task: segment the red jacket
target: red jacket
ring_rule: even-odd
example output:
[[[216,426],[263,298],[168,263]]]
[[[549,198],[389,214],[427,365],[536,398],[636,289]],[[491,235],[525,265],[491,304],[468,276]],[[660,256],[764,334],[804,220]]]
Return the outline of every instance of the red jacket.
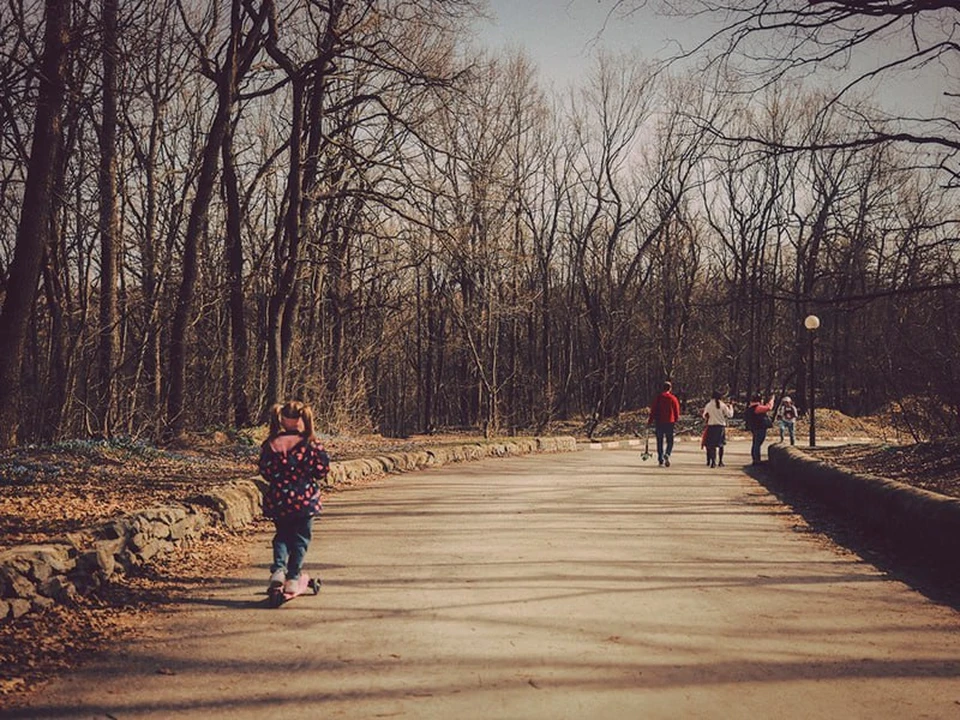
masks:
[[[654,400],[651,406],[648,420],[648,424],[673,424],[678,421],[680,414],[680,405],[677,397],[667,390],[658,395]]]

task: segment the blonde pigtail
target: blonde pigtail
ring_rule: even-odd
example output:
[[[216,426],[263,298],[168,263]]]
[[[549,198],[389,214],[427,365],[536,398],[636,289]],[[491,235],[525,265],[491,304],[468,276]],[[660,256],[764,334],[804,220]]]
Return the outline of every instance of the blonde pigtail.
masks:
[[[280,433],[282,428],[281,423],[281,417],[282,405],[276,404],[271,407],[269,421],[269,434],[270,438],[277,437]]]
[[[304,427],[303,433],[308,441],[312,442],[316,439],[314,429],[314,415],[312,410],[309,405],[303,405],[301,409],[301,417],[303,421]]]

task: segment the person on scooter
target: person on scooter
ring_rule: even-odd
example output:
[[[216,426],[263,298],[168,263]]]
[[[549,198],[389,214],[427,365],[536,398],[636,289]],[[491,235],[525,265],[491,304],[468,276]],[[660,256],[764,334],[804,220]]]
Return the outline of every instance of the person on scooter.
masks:
[[[313,518],[322,511],[322,503],[319,483],[328,475],[330,462],[328,454],[314,434],[313,413],[309,406],[296,400],[273,406],[271,411],[269,435],[262,445],[258,464],[259,472],[269,485],[263,497],[263,514],[274,521],[275,531],[269,591],[282,587],[285,593],[296,593],[305,555],[311,542]]]

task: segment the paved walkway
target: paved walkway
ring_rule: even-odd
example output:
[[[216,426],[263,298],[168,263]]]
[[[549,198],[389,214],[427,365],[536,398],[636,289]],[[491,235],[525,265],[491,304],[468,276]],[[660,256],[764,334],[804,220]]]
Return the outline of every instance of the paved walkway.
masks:
[[[669,470],[640,460],[638,450],[604,450],[477,462],[389,478],[375,486],[331,496],[310,557],[325,577],[324,590],[276,610],[266,609],[262,592],[269,560],[269,536],[257,537],[253,567],[165,618],[153,639],[143,640],[57,683],[29,709],[9,717],[52,718],[418,718],[656,719],[661,718],[960,718],[960,617],[808,533],[797,532],[790,514],[740,469],[747,456],[747,444],[734,443],[725,469],[708,470],[692,443],[684,443]]]

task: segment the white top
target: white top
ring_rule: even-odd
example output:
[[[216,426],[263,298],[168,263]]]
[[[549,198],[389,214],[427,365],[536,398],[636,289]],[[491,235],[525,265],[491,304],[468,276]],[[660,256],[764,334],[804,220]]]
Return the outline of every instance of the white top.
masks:
[[[726,420],[733,417],[734,412],[732,407],[720,400],[720,407],[718,408],[715,400],[711,399],[704,408],[701,415],[706,419],[708,425],[713,425],[726,426]]]

